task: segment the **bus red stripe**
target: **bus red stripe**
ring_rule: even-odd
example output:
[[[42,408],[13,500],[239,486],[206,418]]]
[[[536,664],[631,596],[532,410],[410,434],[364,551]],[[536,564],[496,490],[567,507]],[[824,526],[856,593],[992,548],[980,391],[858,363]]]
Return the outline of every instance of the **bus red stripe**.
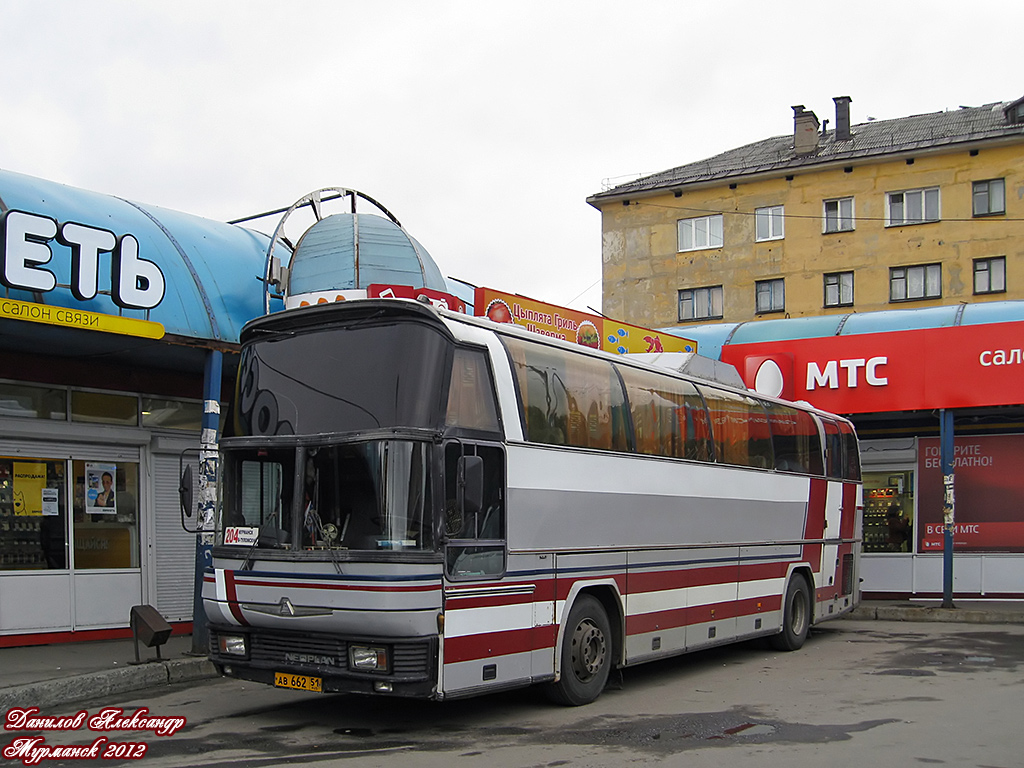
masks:
[[[249,623],[242,613],[237,596],[234,575],[234,571],[224,570],[224,577],[227,602],[232,616],[243,626],[248,626]]]
[[[553,625],[543,627],[509,630],[501,632],[485,633],[445,639],[444,650],[444,663],[448,664],[467,661],[492,658],[517,653],[522,653],[554,647],[557,628]]]
[[[715,604],[665,610],[627,617],[627,635],[633,635],[682,627],[693,624],[711,623],[717,621],[779,610],[782,603],[781,596],[774,595],[765,597],[752,598]]]

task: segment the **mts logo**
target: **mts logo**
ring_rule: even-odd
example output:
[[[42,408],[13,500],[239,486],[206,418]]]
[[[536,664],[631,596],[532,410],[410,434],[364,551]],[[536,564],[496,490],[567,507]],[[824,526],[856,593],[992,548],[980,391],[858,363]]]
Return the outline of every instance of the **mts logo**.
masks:
[[[867,359],[863,358],[853,359],[832,360],[825,363],[823,368],[816,362],[807,362],[806,391],[812,391],[820,386],[839,390],[843,378],[847,388],[855,388],[859,386],[861,379],[869,386],[887,386],[888,378],[880,373],[880,369],[887,365],[888,359],[883,355]]]
[[[69,287],[75,298],[84,301],[93,299],[99,291],[100,254],[111,253],[111,298],[120,308],[151,309],[161,302],[165,289],[164,276],[157,264],[139,257],[139,243],[133,235],[127,234],[118,237],[109,231],[72,222],[60,223],[49,217],[11,209],[0,218],[0,282],[9,288],[43,292],[53,290],[57,285],[56,275],[44,266],[52,259],[51,240],[71,248],[71,278]]]

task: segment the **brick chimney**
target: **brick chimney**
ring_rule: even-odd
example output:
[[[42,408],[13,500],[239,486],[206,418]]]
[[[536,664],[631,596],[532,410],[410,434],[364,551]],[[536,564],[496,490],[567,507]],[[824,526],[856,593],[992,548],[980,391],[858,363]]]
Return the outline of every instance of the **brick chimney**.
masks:
[[[850,114],[849,105],[853,99],[847,96],[833,97],[836,108],[835,141],[845,141],[852,138],[850,122]]]
[[[813,111],[806,111],[803,105],[792,106],[794,113],[794,151],[797,156],[804,156],[816,154],[818,148],[819,130],[819,122]]]

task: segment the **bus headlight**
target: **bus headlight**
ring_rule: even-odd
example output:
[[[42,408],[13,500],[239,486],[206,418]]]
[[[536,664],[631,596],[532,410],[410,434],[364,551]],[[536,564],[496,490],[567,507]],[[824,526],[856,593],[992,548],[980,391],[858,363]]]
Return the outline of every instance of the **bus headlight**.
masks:
[[[383,647],[360,646],[352,645],[349,649],[349,665],[351,669],[362,671],[387,671],[388,667],[387,649]]]
[[[247,656],[246,641],[245,636],[218,635],[218,646],[219,652],[223,655],[228,655],[244,657]]]

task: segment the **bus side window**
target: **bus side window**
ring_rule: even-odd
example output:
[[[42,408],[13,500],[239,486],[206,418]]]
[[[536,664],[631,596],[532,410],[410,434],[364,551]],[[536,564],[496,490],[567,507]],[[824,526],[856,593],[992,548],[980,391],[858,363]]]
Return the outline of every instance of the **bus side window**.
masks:
[[[482,352],[461,348],[456,348],[449,387],[446,415],[446,426],[494,432],[499,432],[499,427],[494,390],[486,357]]]
[[[704,396],[711,418],[716,461],[727,464],[767,469],[774,467],[772,440],[767,416],[764,408],[758,400],[732,392],[702,386],[698,388]]]
[[[504,454],[500,447],[452,441],[445,446],[444,534],[447,540],[445,549],[446,568],[451,579],[479,579],[500,576],[505,570],[505,486]],[[483,488],[482,503],[478,509],[465,505],[459,492],[459,475],[460,457],[475,456],[482,460]]]
[[[643,454],[704,461],[711,461],[711,442],[708,416],[696,387],[688,381],[673,379],[642,370],[619,366],[618,370],[626,386],[628,404],[634,427],[636,452]]]
[[[839,427],[845,451],[845,459],[843,475],[844,479],[855,481],[861,481],[861,472],[858,441],[852,426],[845,422],[840,422]]]
[[[831,478],[843,478],[845,465],[843,441],[838,424],[832,420],[822,418],[825,433],[826,455],[826,475]]]
[[[775,455],[775,470],[818,475],[823,474],[821,442],[816,423],[810,413],[776,403],[766,403]]]
[[[517,384],[525,437],[531,442],[615,451],[631,450],[631,439],[622,384],[613,366],[606,361],[544,345],[510,337],[502,337],[509,354]]]

